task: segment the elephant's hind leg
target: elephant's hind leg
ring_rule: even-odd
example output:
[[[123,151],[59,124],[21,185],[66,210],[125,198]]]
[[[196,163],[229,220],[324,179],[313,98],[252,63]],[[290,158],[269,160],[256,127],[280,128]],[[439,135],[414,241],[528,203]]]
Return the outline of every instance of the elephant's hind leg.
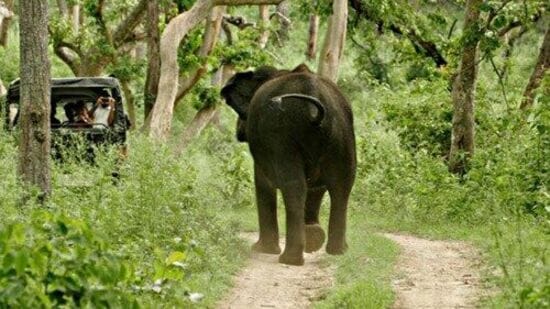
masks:
[[[279,246],[279,236],[277,218],[276,190],[269,182],[265,176],[257,166],[255,166],[255,185],[259,224],[259,239],[252,247],[253,250],[258,252],[272,254],[278,254],[282,251]]]
[[[327,189],[322,188],[322,189],[313,190],[309,190],[307,195],[305,213],[305,252],[309,253],[317,251],[321,248],[325,241],[325,233],[319,223],[319,210],[321,205],[322,199]]]
[[[331,197],[331,203],[329,221],[329,227],[328,240],[326,248],[326,252],[330,254],[342,254],[346,251],[347,247],[345,236],[346,231],[347,209],[351,186],[346,186],[340,185],[329,189],[330,199]]]
[[[303,255],[305,240],[305,235],[304,212],[307,190],[305,181],[305,177],[297,177],[296,179],[285,183],[281,186],[281,190],[285,204],[286,216],[286,243],[284,252],[279,258],[279,262],[281,263],[293,265],[304,265],[304,260]]]

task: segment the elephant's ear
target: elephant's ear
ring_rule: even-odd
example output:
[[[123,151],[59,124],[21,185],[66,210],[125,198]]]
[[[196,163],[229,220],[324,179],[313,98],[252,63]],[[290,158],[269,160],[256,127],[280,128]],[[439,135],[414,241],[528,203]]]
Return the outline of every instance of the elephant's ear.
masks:
[[[254,72],[250,71],[235,74],[226,84],[221,91],[222,98],[223,97],[228,105],[234,109],[241,118],[246,119],[246,116],[248,108],[249,98],[248,100],[243,92],[243,85],[247,83],[248,80],[252,80],[254,76]]]

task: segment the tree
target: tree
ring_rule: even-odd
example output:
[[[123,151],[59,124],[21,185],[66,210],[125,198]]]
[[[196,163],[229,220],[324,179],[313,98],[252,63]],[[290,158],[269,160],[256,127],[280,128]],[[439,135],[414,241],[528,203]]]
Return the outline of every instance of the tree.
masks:
[[[37,186],[46,197],[51,192],[50,165],[50,79],[50,61],[48,57],[48,0],[28,0],[19,2],[20,32],[20,55],[21,59],[20,72],[21,83],[20,88],[20,99],[21,113],[20,117],[21,135],[19,149],[20,153],[19,162],[19,174],[24,183],[29,186]]]
[[[159,83],[159,93],[155,102],[151,115],[150,136],[157,140],[164,141],[168,136],[171,128],[173,109],[177,94],[179,79],[179,68],[177,60],[177,51],[180,43],[187,33],[207,17],[212,7],[220,5],[234,6],[237,5],[249,5],[278,4],[283,0],[199,0],[188,10],[178,15],[170,21],[162,35],[160,48],[161,52],[161,73]]]
[[[337,80],[339,67],[343,52],[346,34],[348,9],[347,0],[333,0],[332,9],[332,14],[329,18],[327,29],[322,50],[320,55],[318,73],[323,76],[335,81]]]
[[[313,15],[310,15],[308,35],[308,41],[306,53],[308,60],[313,60],[316,58],[317,48],[317,38],[319,27],[319,15],[315,14],[311,14]]]
[[[211,9],[211,11],[206,19],[206,23],[202,43],[197,53],[200,63],[190,72],[181,72],[179,77],[180,81],[174,105],[176,106],[179,101],[187,94],[206,72],[207,59],[213,50],[219,36],[221,29],[221,25],[226,8],[225,6],[216,6]]]
[[[457,75],[454,80],[452,88],[453,114],[452,125],[451,147],[449,155],[449,170],[454,173],[461,174],[465,174],[469,158],[473,155],[474,151],[475,120],[474,115],[474,100],[475,86],[477,74],[477,54],[480,37],[479,25],[480,7],[482,0],[468,0],[466,6],[466,14],[464,23],[463,48],[459,70]]]
[[[158,91],[158,86],[160,74],[160,40],[159,17],[159,4],[158,0],[150,0],[147,5],[147,18],[146,22],[147,44],[147,54],[148,60],[147,75],[145,84],[144,99],[144,119],[147,120],[155,102]]]
[[[265,48],[267,44],[269,39],[270,31],[268,28],[269,24],[269,6],[267,5],[260,5],[259,8],[259,23],[262,30],[259,40],[259,44],[260,48]]]
[[[0,78],[0,97],[4,96],[5,94],[6,96],[7,91],[3,84],[2,80]]]
[[[113,64],[121,57],[127,55],[130,48],[137,40],[142,39],[143,35],[135,31],[145,15],[147,8],[148,0],[140,0],[135,6],[130,6],[124,1],[107,2],[103,0],[89,2],[85,9],[75,4],[72,11],[72,17],[66,15],[65,6],[62,1],[58,1],[60,16],[54,16],[49,27],[55,53],[71,70],[77,76],[97,76],[103,74],[106,67]],[[86,21],[85,27],[86,31],[79,31],[79,26],[84,20]],[[106,5],[113,5],[112,9],[106,12]],[[83,11],[84,15],[79,11]]]
[[[4,1],[0,1],[0,46],[6,47],[8,43],[8,33],[12,18],[13,18],[13,11],[12,13],[14,1],[12,0],[6,0]]]
[[[277,5],[276,10],[276,15],[278,18],[280,25],[279,29],[276,32],[277,38],[281,46],[289,39],[289,29],[291,25],[291,22],[289,18],[290,2],[289,0],[285,0]]]
[[[550,65],[550,29],[547,29],[545,33],[543,41],[538,58],[538,59],[532,74],[526,87],[523,95],[523,99],[520,108],[523,110],[525,110],[532,106],[534,99],[535,91],[540,85],[544,76],[548,69]]]

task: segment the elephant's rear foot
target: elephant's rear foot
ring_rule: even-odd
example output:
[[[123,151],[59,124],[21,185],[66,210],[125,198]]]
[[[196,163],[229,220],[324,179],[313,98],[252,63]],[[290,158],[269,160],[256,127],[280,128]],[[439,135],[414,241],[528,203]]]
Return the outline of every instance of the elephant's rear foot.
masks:
[[[259,240],[254,244],[252,246],[252,250],[257,252],[269,254],[280,254],[281,250],[278,243],[272,242],[267,242],[260,240]]]
[[[325,241],[325,233],[319,224],[305,224],[305,238],[306,238],[304,251],[307,253],[318,251],[322,246]]]

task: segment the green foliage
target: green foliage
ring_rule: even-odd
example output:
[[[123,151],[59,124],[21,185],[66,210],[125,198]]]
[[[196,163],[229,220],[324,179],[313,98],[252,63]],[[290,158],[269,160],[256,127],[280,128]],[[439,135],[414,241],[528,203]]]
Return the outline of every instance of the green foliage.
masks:
[[[403,145],[408,148],[411,152],[417,152],[423,149],[433,155],[445,155],[450,147],[452,111],[449,93],[446,89],[446,81],[439,80],[432,82],[421,81],[411,84],[412,87],[408,93],[402,93],[402,96],[397,96],[391,92],[383,94],[390,97],[383,103],[382,107],[391,128],[397,131],[401,139]]]
[[[219,87],[212,86],[211,83],[203,79],[196,84],[193,88],[191,94],[191,98],[187,99],[192,101],[192,105],[196,110],[213,106],[219,105],[222,101]]]
[[[0,260],[2,267],[0,274],[0,307],[55,307],[59,306],[74,307],[100,307],[104,306],[139,307],[131,291],[131,285],[136,281],[132,267],[124,258],[109,248],[106,242],[89,228],[84,222],[71,219],[63,215],[53,215],[46,211],[36,211],[31,215],[30,224],[16,223],[9,224],[0,230]]]
[[[13,243],[12,236],[0,240],[0,261],[5,261],[4,256],[34,256],[45,247],[52,249],[44,254],[57,277],[37,272],[31,264],[25,273],[13,272],[6,266],[0,280],[0,291],[17,289],[26,294],[17,299],[13,293],[3,294],[5,300],[31,306],[31,301],[49,301],[53,304],[63,301],[78,306],[100,306],[130,307],[134,301],[145,307],[162,305],[188,308],[192,303],[189,297],[193,292],[205,295],[201,303],[205,306],[212,305],[221,289],[229,283],[232,271],[239,265],[243,248],[236,232],[237,224],[229,220],[225,214],[232,207],[220,189],[227,180],[218,176],[225,172],[225,164],[216,164],[217,160],[208,159],[210,177],[201,151],[193,150],[181,159],[173,157],[170,149],[161,147],[143,138],[132,139],[130,157],[122,163],[118,163],[116,149],[98,150],[94,165],[68,158],[62,162],[55,162],[53,170],[53,193],[44,210],[37,211],[32,199],[20,199],[24,195],[15,177],[17,153],[11,137],[2,133],[0,137],[0,192],[2,196],[0,226],[16,230],[24,226],[25,241],[22,245],[3,247],[3,241]],[[53,279],[65,294],[47,290],[47,286]],[[111,174],[116,168],[122,176],[115,186]],[[65,235],[56,226],[58,221],[68,226]],[[251,196],[249,192],[238,192],[249,200]],[[226,152],[231,160],[232,148],[226,148]],[[228,147],[226,142],[219,147]],[[29,258],[28,263],[36,263]],[[58,272],[62,267],[66,272]],[[19,222],[33,223],[23,225]],[[208,158],[217,158],[212,154]]]
[[[0,48],[0,78],[4,84],[6,88],[10,82],[19,77],[19,51],[18,40],[14,44],[10,44],[5,48]],[[10,39],[17,39],[19,38],[11,36]],[[14,35],[14,32],[11,32],[10,35]]]
[[[201,64],[203,60],[197,54],[202,44],[203,35],[204,30],[200,28],[196,28],[189,32],[186,37],[182,42],[178,51],[178,63],[181,71],[188,72],[196,68]]]
[[[306,20],[309,15],[319,15],[325,17],[329,16],[332,12],[332,2],[327,0],[318,0],[314,1],[306,0],[297,1],[296,6],[297,4],[297,9],[292,11],[297,15],[294,17]]]
[[[271,62],[271,57],[265,50],[258,48],[257,44],[259,33],[254,29],[249,27],[239,32],[239,39],[232,45],[218,45],[212,53],[212,60],[217,59],[218,62],[211,62],[211,66],[217,67],[219,63],[233,65],[238,72],[249,68],[267,64]]]

